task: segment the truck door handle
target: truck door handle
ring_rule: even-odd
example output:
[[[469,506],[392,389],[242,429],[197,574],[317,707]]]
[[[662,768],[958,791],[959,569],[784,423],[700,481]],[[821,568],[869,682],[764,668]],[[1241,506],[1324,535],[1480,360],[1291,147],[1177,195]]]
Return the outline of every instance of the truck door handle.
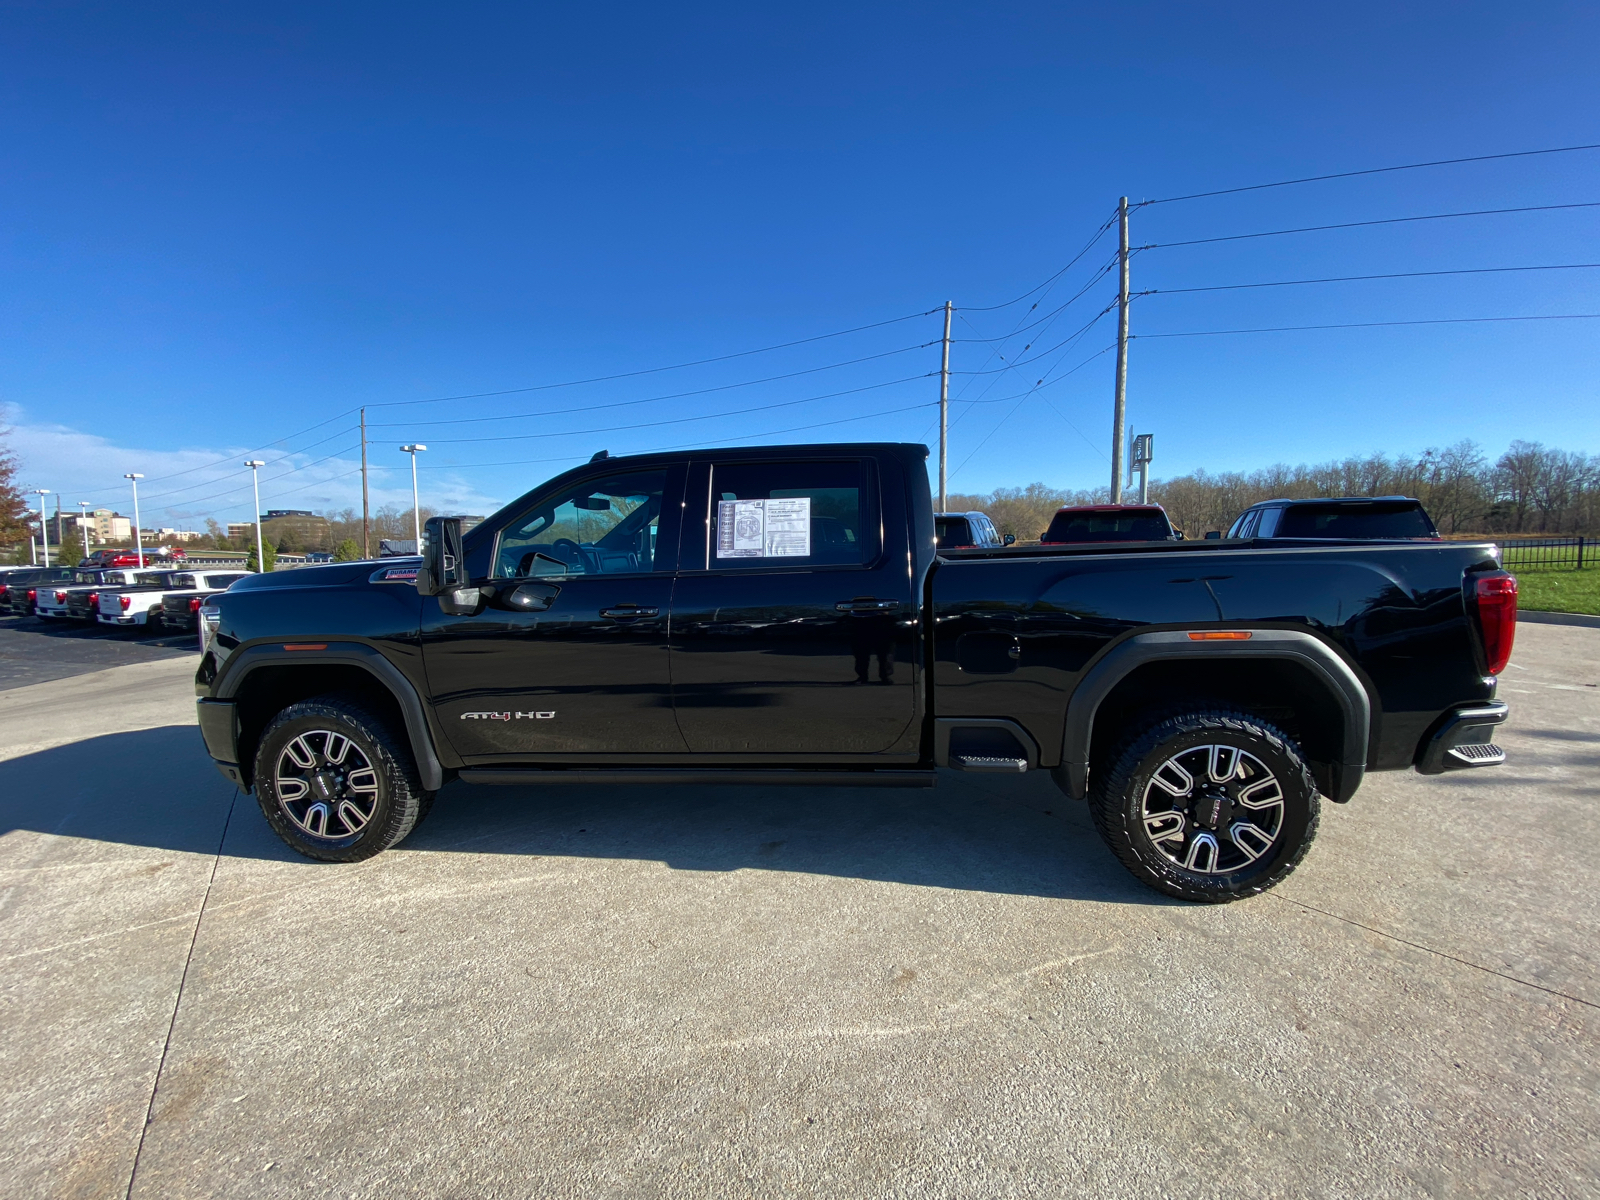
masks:
[[[839,612],[854,613],[862,613],[891,611],[899,608],[901,603],[897,600],[889,599],[857,598],[849,601],[838,602],[835,607]]]
[[[657,617],[659,613],[659,607],[641,606],[630,604],[622,604],[599,610],[599,615],[608,619],[621,620],[629,620],[644,617]]]

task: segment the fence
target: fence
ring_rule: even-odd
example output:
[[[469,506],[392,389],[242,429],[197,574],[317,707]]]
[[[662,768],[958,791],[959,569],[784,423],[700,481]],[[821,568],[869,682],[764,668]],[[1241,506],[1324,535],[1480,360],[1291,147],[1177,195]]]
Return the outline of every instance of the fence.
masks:
[[[1503,564],[1507,569],[1536,570],[1582,569],[1595,567],[1600,556],[1600,539],[1580,537],[1561,538],[1495,538],[1501,547]]]

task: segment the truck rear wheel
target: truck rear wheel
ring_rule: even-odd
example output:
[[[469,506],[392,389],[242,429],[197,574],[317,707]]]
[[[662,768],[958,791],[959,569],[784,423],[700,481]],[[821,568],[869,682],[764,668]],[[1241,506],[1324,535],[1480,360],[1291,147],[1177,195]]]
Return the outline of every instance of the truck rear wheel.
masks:
[[[256,756],[254,776],[258,801],[269,824],[289,846],[307,857],[324,861],[353,862],[371,857],[403,840],[427,814],[434,797],[422,788],[413,757],[403,738],[353,697],[327,696],[290,705],[278,714],[263,733]]]
[[[1092,816],[1103,838],[1122,863],[1145,884],[1166,894],[1191,901],[1222,903],[1269,890],[1290,873],[1309,849],[1319,820],[1320,804],[1314,781],[1296,744],[1274,726],[1245,713],[1210,709],[1171,716],[1131,736],[1113,755],[1108,769],[1098,772],[1089,796]]]

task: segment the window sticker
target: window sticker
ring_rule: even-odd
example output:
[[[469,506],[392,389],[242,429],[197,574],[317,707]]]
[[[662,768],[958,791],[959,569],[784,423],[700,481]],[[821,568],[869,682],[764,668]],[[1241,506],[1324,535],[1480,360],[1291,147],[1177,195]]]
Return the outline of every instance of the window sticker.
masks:
[[[811,496],[757,500],[724,500],[718,502],[718,525],[717,558],[755,558],[806,557],[811,555]]]

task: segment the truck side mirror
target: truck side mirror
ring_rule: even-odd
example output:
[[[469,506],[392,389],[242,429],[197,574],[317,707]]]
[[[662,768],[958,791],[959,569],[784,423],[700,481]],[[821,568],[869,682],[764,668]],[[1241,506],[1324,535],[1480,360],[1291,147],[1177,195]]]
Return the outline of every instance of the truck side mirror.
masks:
[[[1013,546],[1016,542],[1016,536],[1011,534],[1004,534],[1002,540],[1004,546]]]
[[[416,587],[420,595],[439,595],[465,585],[461,521],[459,517],[432,517],[426,523],[421,551],[423,560],[417,574]]]
[[[1223,533],[1219,530],[1211,530],[1204,533],[1204,538],[1208,540],[1215,539],[1221,539]]]

